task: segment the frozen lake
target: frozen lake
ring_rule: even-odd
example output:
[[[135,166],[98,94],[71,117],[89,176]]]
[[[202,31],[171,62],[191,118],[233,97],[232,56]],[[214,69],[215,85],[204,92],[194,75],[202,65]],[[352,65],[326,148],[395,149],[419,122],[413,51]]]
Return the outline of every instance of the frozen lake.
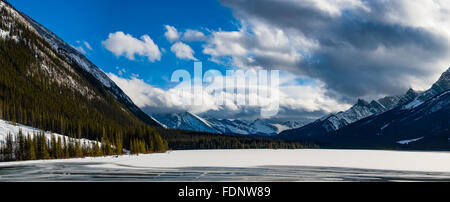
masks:
[[[450,152],[418,152],[371,150],[340,150],[306,149],[304,150],[201,150],[173,151],[165,153],[134,156],[107,157],[79,159],[13,162],[0,163],[0,181],[450,181]]]

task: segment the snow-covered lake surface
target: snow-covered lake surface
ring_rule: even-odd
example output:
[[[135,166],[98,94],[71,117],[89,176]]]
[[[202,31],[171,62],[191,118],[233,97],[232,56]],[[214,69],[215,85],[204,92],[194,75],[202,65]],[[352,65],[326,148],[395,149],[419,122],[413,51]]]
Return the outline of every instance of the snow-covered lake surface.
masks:
[[[0,163],[0,181],[139,181],[405,181],[419,181],[450,180],[450,152],[419,152],[372,150],[342,150],[306,149],[304,150],[201,150],[173,151],[165,153],[134,156],[106,157],[78,159],[14,162],[8,162]]]

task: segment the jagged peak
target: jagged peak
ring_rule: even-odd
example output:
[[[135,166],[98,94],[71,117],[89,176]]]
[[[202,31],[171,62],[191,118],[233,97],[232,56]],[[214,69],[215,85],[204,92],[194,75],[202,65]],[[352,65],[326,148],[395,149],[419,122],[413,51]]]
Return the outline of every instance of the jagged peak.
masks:
[[[432,91],[431,95],[435,95],[442,92],[450,89],[450,68],[443,72],[438,80],[433,85],[428,91]],[[427,97],[430,98],[430,96]]]
[[[419,93],[419,92],[411,88],[409,88],[407,92],[406,91],[405,96],[412,97],[414,97],[418,95]]]
[[[358,99],[356,104],[354,105],[357,106],[366,106],[370,104],[366,101],[367,100],[362,99]]]
[[[443,81],[450,82],[450,66],[446,71],[442,73],[438,81],[438,82]]]

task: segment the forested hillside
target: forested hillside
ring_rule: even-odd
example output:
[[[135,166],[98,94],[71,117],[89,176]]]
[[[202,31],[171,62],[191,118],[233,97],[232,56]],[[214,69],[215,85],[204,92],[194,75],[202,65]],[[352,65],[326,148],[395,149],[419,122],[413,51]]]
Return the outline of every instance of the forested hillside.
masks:
[[[142,121],[105,89],[96,78],[77,65],[71,62],[54,50],[50,44],[46,41],[12,8],[1,1],[2,5],[0,9],[0,28],[3,33],[0,40],[0,119],[11,121],[76,138],[83,138],[119,144],[128,149],[136,145],[140,145],[142,152],[151,152],[166,151],[167,143],[160,137],[155,129]]]

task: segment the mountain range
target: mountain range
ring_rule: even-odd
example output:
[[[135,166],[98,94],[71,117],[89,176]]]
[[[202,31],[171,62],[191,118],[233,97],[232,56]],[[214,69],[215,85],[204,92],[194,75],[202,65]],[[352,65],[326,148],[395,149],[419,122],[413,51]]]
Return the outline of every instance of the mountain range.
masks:
[[[450,122],[448,102],[450,86],[450,68],[427,90],[422,92],[409,89],[404,95],[388,96],[368,102],[360,98],[349,110],[330,114],[310,123],[290,121],[277,121],[269,119],[259,119],[252,121],[236,119],[217,119],[209,117],[201,117],[190,112],[166,114],[156,114],[152,115],[163,127],[186,130],[222,134],[244,135],[249,136],[253,135],[266,136],[273,138],[306,142],[311,142],[325,147],[366,148],[390,148],[443,149],[449,146],[450,135],[447,139]]]
[[[285,130],[301,127],[305,123],[298,121],[280,121],[268,119],[245,120],[239,119],[219,119],[210,117],[204,118],[189,112],[185,112],[181,113],[161,114],[154,114],[152,115],[159,123],[168,128],[196,131],[220,134],[245,135],[274,136]]]
[[[319,142],[323,145],[333,147],[372,148],[399,148],[432,149],[448,149],[450,137],[450,68],[441,75],[437,82],[434,83],[431,88],[423,92],[417,92],[411,89],[407,93],[402,96],[390,97],[389,105],[380,104],[387,98],[369,103],[360,101],[347,111],[333,114],[297,129],[288,130],[281,133],[280,137],[284,139]]]

